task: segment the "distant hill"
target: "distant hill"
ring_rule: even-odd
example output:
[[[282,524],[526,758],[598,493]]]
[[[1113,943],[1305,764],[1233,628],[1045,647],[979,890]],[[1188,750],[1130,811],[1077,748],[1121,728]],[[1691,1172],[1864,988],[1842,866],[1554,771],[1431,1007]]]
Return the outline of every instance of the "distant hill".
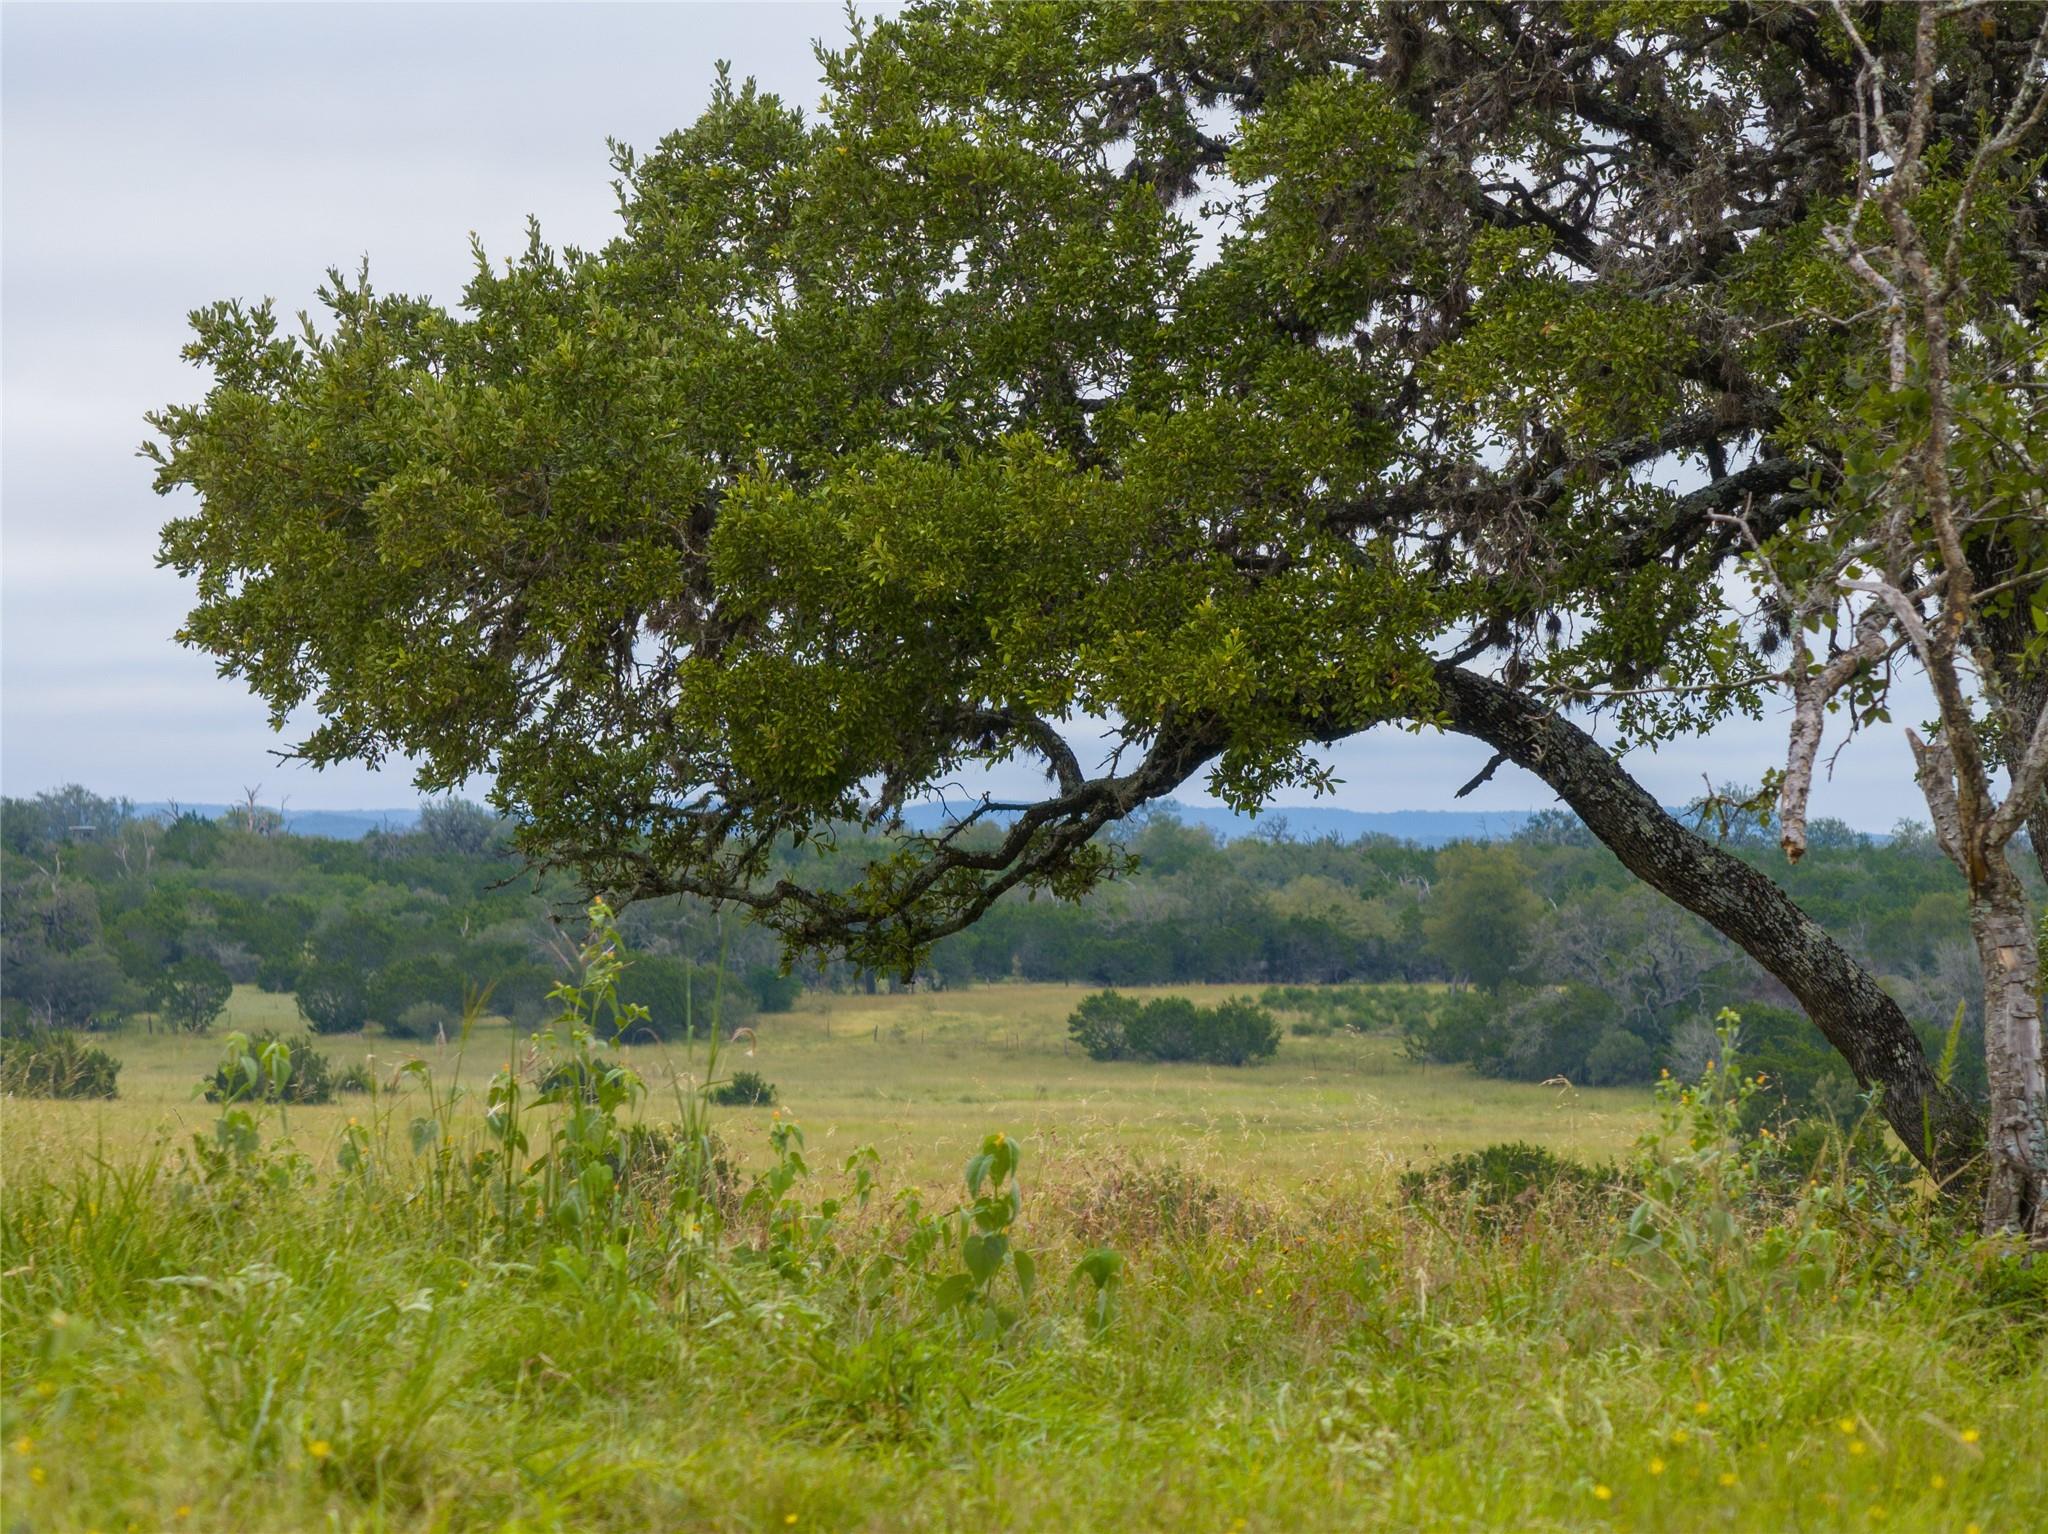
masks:
[[[1320,805],[1273,806],[1253,817],[1221,807],[1188,806],[1168,799],[1152,807],[1151,814],[1169,816],[1189,825],[1205,827],[1225,841],[1265,833],[1289,840],[1312,841],[1332,837],[1349,842],[1368,835],[1379,835],[1434,848],[1459,840],[1478,841],[1511,838],[1537,811],[1359,811]],[[918,829],[931,830],[948,823],[961,811],[957,805],[951,813],[936,804],[911,808],[905,818]]]
[[[1318,805],[1277,805],[1253,817],[1221,807],[1191,806],[1165,799],[1139,815],[1166,815],[1192,826],[1203,826],[1225,841],[1264,833],[1283,840],[1313,841],[1331,837],[1348,842],[1373,834],[1435,848],[1455,842],[1512,839],[1538,810],[1455,811],[1419,810],[1361,811]],[[402,808],[284,811],[285,829],[296,835],[354,840],[378,830],[405,831],[419,822],[418,806]],[[969,805],[957,799],[950,807],[928,802],[908,808],[904,819],[917,830],[933,831],[951,824]],[[240,805],[155,802],[135,804],[137,815],[168,815],[174,810],[219,818]],[[992,823],[1004,824],[1013,817],[999,812],[986,818]],[[1880,845],[1891,838],[1879,832],[1870,839]]]
[[[408,830],[420,819],[418,807],[383,809],[338,810],[292,810],[288,805],[283,814],[285,829],[292,834],[343,840],[357,840],[377,830]],[[168,817],[175,813],[194,813],[214,820],[243,807],[223,804],[153,802],[134,805],[136,815],[144,817],[155,816]]]
[[[1510,839],[1535,811],[1358,811],[1318,805],[1274,806],[1258,816],[1243,816],[1221,807],[1188,806],[1169,800],[1154,806],[1150,813],[1170,815],[1186,824],[1206,827],[1225,841],[1256,834],[1278,834],[1287,839],[1309,841],[1333,836],[1349,842],[1365,835],[1382,835],[1435,848],[1457,840]],[[284,810],[285,828],[296,835],[353,840],[380,829],[402,831],[416,825],[420,811],[414,807],[341,810]],[[145,816],[189,812],[216,819],[241,807],[223,804],[154,802],[135,805],[136,814]],[[928,803],[910,808],[905,819],[917,829],[935,830],[949,823],[961,810]],[[1001,822],[1011,817],[998,815],[989,818]]]

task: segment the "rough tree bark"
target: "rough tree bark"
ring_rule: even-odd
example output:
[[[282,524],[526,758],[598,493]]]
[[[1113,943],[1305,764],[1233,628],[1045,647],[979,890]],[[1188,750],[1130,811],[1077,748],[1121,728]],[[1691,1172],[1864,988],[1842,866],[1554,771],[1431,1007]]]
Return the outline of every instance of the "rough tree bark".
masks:
[[[1989,1138],[1991,1153],[1986,1205],[1988,1226],[2025,1230],[2037,1245],[2048,1245],[2048,1187],[2043,1186],[2039,1169],[2048,1165],[2048,1105],[2041,1100],[2043,1069],[2042,1017],[2036,992],[2037,958],[2023,887],[2009,864],[2000,857],[1984,894],[1972,902],[1972,930],[1987,985],[1985,1026],[1992,1116]]]
[[[1631,872],[1732,939],[1789,989],[1864,1087],[1881,1087],[1880,1110],[1905,1146],[1951,1192],[1981,1156],[1985,1126],[1968,1099],[1938,1079],[1902,1010],[1850,956],[1768,877],[1694,833],[1673,818],[1586,733],[1521,693],[1460,667],[1443,666],[1438,673],[1451,728],[1486,742],[1548,783]]]
[[[1941,737],[1927,743],[1908,729],[1938,843],[1964,873],[1969,885],[1971,926],[1984,984],[1984,1028],[1990,1107],[1985,1213],[1986,1233],[2010,1230],[2027,1234],[2036,1245],[2048,1246],[2048,1101],[2044,1101],[2042,1018],[2036,990],[2038,958],[2025,891],[1996,827],[2005,817],[1973,817],[1962,802],[1955,754]],[[2024,778],[2014,793],[2027,792]]]

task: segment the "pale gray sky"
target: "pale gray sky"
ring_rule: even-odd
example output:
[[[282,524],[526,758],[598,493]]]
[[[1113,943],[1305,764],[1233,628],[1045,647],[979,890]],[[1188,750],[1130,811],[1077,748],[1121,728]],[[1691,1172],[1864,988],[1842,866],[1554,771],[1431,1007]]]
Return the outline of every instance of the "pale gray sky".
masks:
[[[500,254],[516,248],[530,212],[553,244],[599,243],[613,228],[606,135],[644,146],[699,112],[717,59],[808,108],[819,94],[810,41],[844,36],[838,6],[799,4],[134,6],[8,3],[0,12],[0,643],[0,785],[15,795],[69,781],[145,800],[228,801],[251,783],[301,809],[407,805],[416,797],[403,771],[280,768],[260,705],[170,638],[186,606],[184,583],[153,565],[156,529],[172,508],[150,492],[148,466],[135,456],[145,410],[199,393],[201,378],[179,360],[187,310],[215,298],[274,296],[286,312],[308,304],[325,268],[368,258],[378,286],[454,299],[467,273],[470,231]],[[1360,809],[1445,808],[1488,753],[1468,741],[1380,731],[1339,748],[1340,805]],[[1922,811],[1901,741],[1859,741],[1816,797],[1816,810],[1873,830]],[[1783,750],[1782,723],[1773,720],[1635,760],[1636,771],[1668,803],[1695,796],[1704,771],[1718,782],[1754,781]],[[1459,808],[1528,808],[1551,802],[1538,781],[1508,768]]]

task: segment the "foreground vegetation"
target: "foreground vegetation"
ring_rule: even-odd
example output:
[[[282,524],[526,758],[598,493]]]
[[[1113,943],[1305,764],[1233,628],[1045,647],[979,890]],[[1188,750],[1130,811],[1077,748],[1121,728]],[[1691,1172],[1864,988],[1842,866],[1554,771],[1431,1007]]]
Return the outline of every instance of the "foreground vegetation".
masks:
[[[1663,1088],[1651,1134],[1604,1172],[1559,1174],[1525,1153],[1501,1177],[1397,1180],[1367,1160],[1320,1155],[1321,1175],[1227,1179],[1111,1143],[991,1133],[957,1149],[949,1176],[910,1177],[896,1159],[765,1108],[710,1115],[702,1093],[726,1065],[699,1055],[656,1082],[605,1040],[617,1028],[615,946],[601,926],[537,1051],[459,1096],[426,1058],[344,1116],[229,1100],[201,1110],[189,1141],[71,1160],[13,1155],[0,1201],[0,1311],[9,1522],[32,1529],[1181,1528],[2024,1528],[2048,1494],[2035,1428],[2048,1406],[2042,1270],[1953,1229],[1910,1188],[1828,1152],[1799,1168],[1743,1125],[1759,1084],[1725,1057],[1694,1088]],[[1255,1074],[1182,1067],[1194,1092]],[[44,1113],[135,1113],[135,1106],[65,1103]]]

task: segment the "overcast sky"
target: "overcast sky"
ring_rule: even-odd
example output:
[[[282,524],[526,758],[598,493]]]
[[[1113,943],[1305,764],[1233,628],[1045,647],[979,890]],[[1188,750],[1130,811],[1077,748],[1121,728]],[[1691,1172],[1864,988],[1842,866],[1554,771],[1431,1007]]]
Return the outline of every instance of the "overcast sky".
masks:
[[[377,286],[454,300],[466,275],[470,231],[501,255],[517,248],[530,212],[553,244],[601,242],[614,226],[606,136],[645,146],[701,109],[717,58],[808,107],[819,94],[810,42],[844,35],[837,6],[788,4],[572,5],[119,6],[6,3],[0,19],[0,523],[0,784],[17,796],[68,781],[144,800],[226,801],[251,784],[302,809],[399,806],[416,797],[403,770],[281,768],[259,704],[170,639],[187,604],[184,582],[153,565],[157,527],[174,508],[150,492],[148,466],[135,456],[145,410],[198,395],[204,383],[178,356],[189,309],[216,298],[274,296],[286,312],[308,305],[323,271],[368,257]],[[1464,739],[1380,731],[1340,748],[1338,804],[1356,809],[1529,808],[1552,802],[1542,783],[1509,767],[1461,805],[1451,797],[1488,754]],[[1816,810],[1873,830],[1924,813],[1899,739],[1858,741],[1816,795]],[[1631,762],[1666,803],[1695,797],[1702,781],[1755,781],[1784,747],[1780,718]]]

